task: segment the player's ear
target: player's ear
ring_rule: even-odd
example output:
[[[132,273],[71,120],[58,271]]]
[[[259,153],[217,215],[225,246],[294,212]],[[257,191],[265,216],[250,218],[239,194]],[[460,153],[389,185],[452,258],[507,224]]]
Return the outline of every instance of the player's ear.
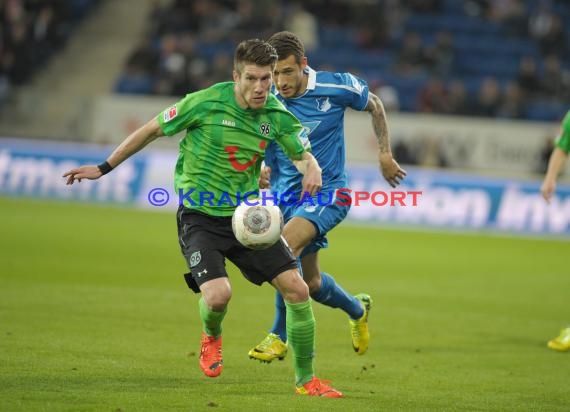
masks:
[[[233,72],[233,78],[234,82],[238,83],[240,79],[240,76],[238,72],[234,69]]]
[[[303,56],[300,63],[301,69],[305,69],[308,64],[308,61],[306,56]]]

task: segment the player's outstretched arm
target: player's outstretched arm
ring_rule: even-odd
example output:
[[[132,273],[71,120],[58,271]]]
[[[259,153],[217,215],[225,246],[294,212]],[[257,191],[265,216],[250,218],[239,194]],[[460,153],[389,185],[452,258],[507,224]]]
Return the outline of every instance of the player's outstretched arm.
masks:
[[[563,168],[568,157],[568,153],[566,153],[556,146],[550,157],[547,172],[541,187],[541,193],[548,204],[556,190],[556,181],[558,176]]]
[[[303,192],[308,192],[312,195],[315,195],[322,187],[322,171],[313,155],[308,152],[304,152],[301,160],[293,160],[293,162],[300,173],[304,175],[302,183],[303,187]]]
[[[66,185],[72,185],[76,179],[79,183],[83,179],[93,180],[97,179],[114,168],[157,138],[164,135],[156,118],[154,118],[128,136],[112,153],[106,161],[106,166],[108,170],[102,169],[98,166],[94,165],[86,165],[72,169],[63,174],[63,178],[67,178]]]
[[[401,168],[393,157],[391,150],[388,126],[384,107],[379,97],[372,93],[369,93],[368,103],[365,109],[371,114],[373,127],[378,144],[378,158],[381,172],[386,181],[393,187],[396,187],[406,175],[405,170]]]

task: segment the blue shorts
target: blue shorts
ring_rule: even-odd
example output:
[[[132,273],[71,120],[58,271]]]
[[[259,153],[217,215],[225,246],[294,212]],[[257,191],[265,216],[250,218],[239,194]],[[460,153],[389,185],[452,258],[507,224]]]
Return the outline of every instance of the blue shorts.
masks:
[[[301,254],[301,258],[306,255],[328,247],[328,241],[325,235],[342,221],[347,215],[350,209],[350,205],[346,205],[346,202],[337,202],[336,195],[336,191],[341,188],[346,188],[346,184],[342,185],[337,185],[324,188],[316,195],[312,197],[302,197],[301,204],[287,205],[280,205],[285,221],[286,222],[295,217],[303,218],[313,223],[317,231],[317,235],[310,244],[306,246]]]

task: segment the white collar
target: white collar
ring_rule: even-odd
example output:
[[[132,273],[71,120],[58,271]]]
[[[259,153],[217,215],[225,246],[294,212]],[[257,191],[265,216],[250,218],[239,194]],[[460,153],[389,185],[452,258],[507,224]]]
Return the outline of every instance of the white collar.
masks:
[[[305,70],[307,71],[308,75],[307,91],[308,90],[314,90],[316,86],[316,71],[311,68],[312,67],[307,66]]]

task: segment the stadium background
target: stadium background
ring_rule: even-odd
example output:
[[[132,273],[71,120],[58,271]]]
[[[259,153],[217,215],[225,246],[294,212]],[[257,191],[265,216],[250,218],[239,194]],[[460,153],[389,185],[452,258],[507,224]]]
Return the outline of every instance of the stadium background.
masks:
[[[245,378],[232,377],[231,365],[220,383],[203,382],[191,358],[197,332],[195,301],[180,282],[184,264],[178,254],[172,216],[176,201],[170,178],[176,155],[176,138],[158,141],[102,180],[65,188],[60,174],[75,164],[100,162],[125,135],[188,92],[231,76],[231,50],[241,38],[264,37],[281,28],[297,32],[305,39],[310,65],[317,69],[348,70],[365,78],[387,105],[394,155],[409,171],[403,190],[423,190],[417,207],[376,207],[367,202],[351,210],[350,221],[333,231],[330,251],[323,253],[323,264],[354,293],[365,287],[378,296],[378,316],[373,320],[376,342],[367,358],[354,359],[336,330],[344,319],[337,313],[317,308],[319,367],[352,397],[343,409],[432,410],[563,410],[570,400],[563,384],[568,358],[546,352],[544,341],[568,320],[566,297],[569,281],[566,255],[570,230],[570,184],[562,175],[557,197],[548,208],[537,192],[560,120],[570,106],[570,5],[564,1],[503,0],[426,1],[352,0],[289,2],[275,1],[8,0],[0,3],[0,175],[1,281],[0,410],[190,409],[259,410],[263,401],[277,410],[318,408],[318,403],[291,400],[287,393],[291,368],[282,364],[263,369],[242,357],[264,332],[270,318],[255,315],[256,306],[271,307],[270,290],[252,288],[234,274],[235,298],[227,324],[226,358]],[[349,170],[353,190],[390,190],[377,171],[370,121],[364,114],[349,112],[346,117]],[[171,200],[164,208],[149,205],[148,192],[158,186],[170,192]],[[244,317],[251,325],[242,329]]]

